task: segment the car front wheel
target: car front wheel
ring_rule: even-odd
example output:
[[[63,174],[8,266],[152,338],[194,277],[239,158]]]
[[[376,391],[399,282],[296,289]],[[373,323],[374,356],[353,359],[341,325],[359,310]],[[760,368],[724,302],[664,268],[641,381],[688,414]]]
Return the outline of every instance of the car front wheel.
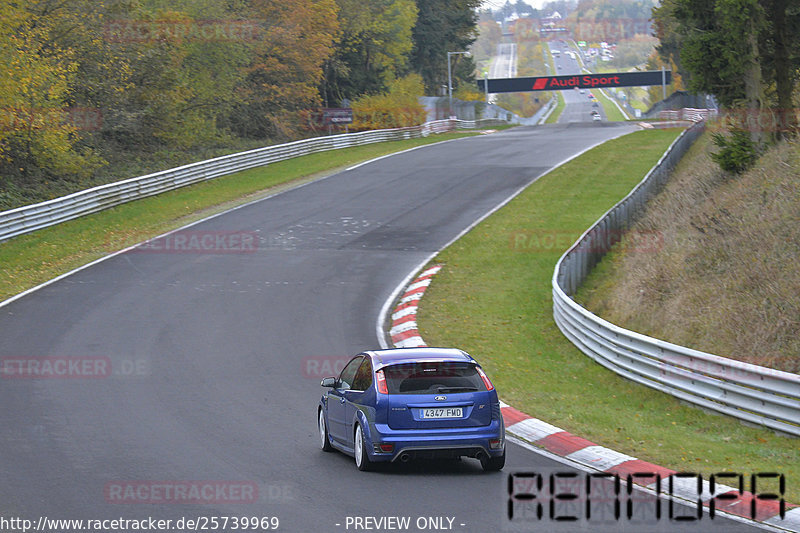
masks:
[[[372,469],[372,464],[369,458],[366,446],[365,438],[360,424],[356,425],[354,440],[354,456],[357,468],[361,471],[368,471]]]

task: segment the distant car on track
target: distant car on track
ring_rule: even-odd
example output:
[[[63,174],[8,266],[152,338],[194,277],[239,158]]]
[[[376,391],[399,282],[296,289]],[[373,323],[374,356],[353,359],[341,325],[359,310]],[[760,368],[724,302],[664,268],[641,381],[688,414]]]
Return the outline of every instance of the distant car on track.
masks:
[[[320,384],[328,389],[322,396],[317,411],[320,448],[324,451],[338,450],[354,457],[358,470],[369,470],[378,462],[405,462],[417,458],[448,458],[469,457],[479,459],[485,472],[501,470],[505,463],[504,424],[496,390],[477,362],[465,352],[457,349],[431,348],[426,347],[367,351],[352,357],[338,377],[324,378]]]
[[[593,114],[593,121],[601,121],[602,119],[600,115],[599,114],[595,114],[594,116]]]

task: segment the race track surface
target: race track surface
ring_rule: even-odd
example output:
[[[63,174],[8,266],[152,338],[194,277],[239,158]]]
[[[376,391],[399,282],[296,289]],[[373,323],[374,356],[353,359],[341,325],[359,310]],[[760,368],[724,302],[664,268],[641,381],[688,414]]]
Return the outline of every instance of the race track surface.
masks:
[[[319,451],[314,413],[322,390],[318,382],[325,372],[358,351],[379,347],[374,325],[384,301],[417,264],[507,197],[555,165],[590,146],[634,129],[630,125],[521,128],[433,145],[380,160],[243,207],[190,227],[185,235],[216,238],[210,248],[166,250],[169,243],[119,255],[75,273],[0,308],[0,359],[89,362],[100,374],[48,379],[2,375],[0,386],[0,513],[4,516],[83,519],[278,516],[281,531],[348,531],[347,516],[385,516],[451,517],[453,531],[490,531],[513,526],[505,521],[508,471],[568,472],[568,467],[520,446],[509,444],[506,472],[483,474],[477,461],[394,465],[374,473],[358,473],[351,458]],[[569,524],[529,522],[521,530],[592,531],[695,531],[700,525],[662,521],[648,525],[621,522]],[[206,484],[216,488],[199,502],[173,501],[166,491]],[[750,528],[734,522],[705,520],[702,528],[741,532]],[[257,249],[238,248],[236,238],[258,242]]]

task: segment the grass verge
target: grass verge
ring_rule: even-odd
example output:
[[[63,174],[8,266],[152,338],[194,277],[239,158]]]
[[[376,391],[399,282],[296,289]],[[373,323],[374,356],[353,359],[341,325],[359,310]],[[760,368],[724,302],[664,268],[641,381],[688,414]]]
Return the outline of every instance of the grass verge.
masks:
[[[557,122],[566,105],[564,98],[560,91],[556,91],[557,104],[555,108],[548,117],[545,122],[547,124],[553,124]]]
[[[717,151],[709,132],[704,133],[682,160],[665,189],[651,201],[631,230],[633,235],[657,235],[659,246],[638,250],[626,244],[616,247],[590,275],[574,299],[599,316],[628,329],[688,347],[796,374],[800,373],[800,303],[800,271],[797,266],[800,249],[800,224],[788,222],[800,220],[800,146],[793,142],[780,142],[763,152],[754,168],[735,177],[722,172],[709,155]]]
[[[600,102],[609,121],[625,121],[629,120],[627,116],[625,116],[611,99],[603,90],[597,90],[592,92]]]
[[[683,404],[672,397],[621,378],[586,357],[560,333],[552,318],[551,279],[556,261],[564,250],[589,226],[640,181],[678,133],[675,129],[641,131],[607,142],[539,179],[510,203],[438,255],[432,262],[445,264],[429,288],[417,317],[422,335],[431,346],[457,346],[473,354],[486,367],[505,401],[518,409],[602,445],[676,470],[702,473],[705,479],[714,472],[736,472],[740,473],[783,472],[789,480],[800,478],[800,448],[796,439],[780,436],[764,429],[748,427],[731,418],[709,414]],[[800,501],[800,489],[790,481],[786,493],[787,501]]]
[[[282,190],[335,172],[354,164],[387,154],[423,145],[476,134],[471,132],[437,134],[424,138],[371,144],[359,147],[342,149],[304,156],[237,173],[129,203],[15,238],[0,244],[0,301],[106,255],[165,232],[248,202],[273,194]]]

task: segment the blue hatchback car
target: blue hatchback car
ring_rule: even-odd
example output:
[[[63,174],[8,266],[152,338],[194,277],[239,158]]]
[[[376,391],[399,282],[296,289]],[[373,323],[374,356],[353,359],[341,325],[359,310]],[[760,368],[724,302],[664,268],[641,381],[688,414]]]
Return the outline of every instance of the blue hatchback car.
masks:
[[[478,459],[485,471],[498,471],[505,465],[504,423],[496,390],[479,365],[470,355],[461,350],[425,347],[367,351],[352,357],[338,377],[324,378],[320,384],[328,389],[321,397],[317,414],[320,444],[323,451],[339,450],[354,457],[358,470],[369,470],[375,463],[393,461],[406,462],[415,458],[446,458],[469,457]]]

